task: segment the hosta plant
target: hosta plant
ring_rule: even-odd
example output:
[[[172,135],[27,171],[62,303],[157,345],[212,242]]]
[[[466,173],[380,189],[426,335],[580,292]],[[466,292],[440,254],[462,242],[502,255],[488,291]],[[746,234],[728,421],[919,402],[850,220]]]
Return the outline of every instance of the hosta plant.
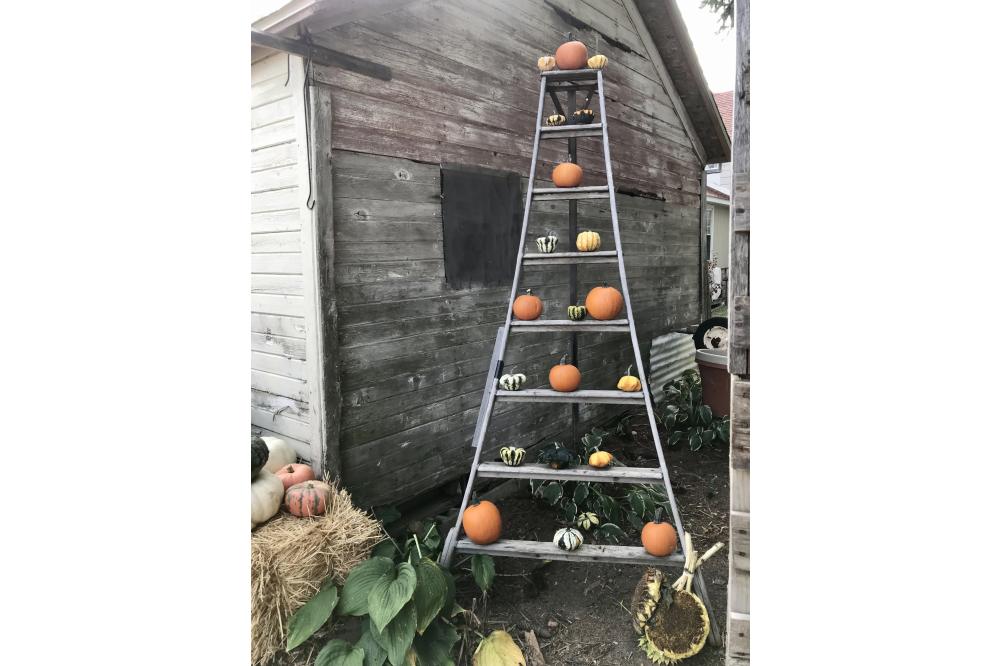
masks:
[[[716,443],[729,444],[729,417],[715,417],[710,407],[702,402],[703,394],[700,374],[694,369],[689,369],[676,379],[664,386],[665,399],[656,408],[657,419],[664,425],[667,433],[666,442],[667,446],[674,446],[681,442],[686,442],[691,450],[699,450],[704,446]]]

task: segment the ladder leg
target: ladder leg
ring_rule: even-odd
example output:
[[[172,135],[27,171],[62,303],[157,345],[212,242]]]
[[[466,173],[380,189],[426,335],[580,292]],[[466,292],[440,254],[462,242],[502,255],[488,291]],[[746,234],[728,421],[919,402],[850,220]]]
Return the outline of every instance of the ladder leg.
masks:
[[[698,568],[695,573],[694,584],[696,592],[699,597],[702,601],[708,613],[710,625],[710,631],[708,639],[709,644],[715,647],[722,645],[718,624],[712,608],[708,594],[708,590],[703,578],[701,568]]]

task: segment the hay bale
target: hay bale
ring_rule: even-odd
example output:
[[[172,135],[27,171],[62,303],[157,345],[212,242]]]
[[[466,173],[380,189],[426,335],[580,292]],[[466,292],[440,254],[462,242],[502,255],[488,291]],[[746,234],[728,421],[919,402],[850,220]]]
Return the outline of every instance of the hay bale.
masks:
[[[347,491],[339,490],[334,493],[332,501],[324,517],[302,518],[281,514],[251,534],[251,656],[252,664],[262,664],[284,647],[288,617],[313,596],[325,578],[331,575],[337,584],[342,584],[351,568],[368,557],[373,547],[386,537],[381,524],[354,506]]]

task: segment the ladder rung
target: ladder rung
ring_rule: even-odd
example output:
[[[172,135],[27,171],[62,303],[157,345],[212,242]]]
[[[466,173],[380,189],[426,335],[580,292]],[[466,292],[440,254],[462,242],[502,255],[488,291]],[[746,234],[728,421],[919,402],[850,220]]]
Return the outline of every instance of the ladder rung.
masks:
[[[542,139],[554,139],[586,137],[592,136],[597,137],[602,136],[603,132],[603,123],[598,122],[589,124],[579,125],[574,125],[548,126],[540,128],[540,134]]]
[[[579,321],[569,320],[549,320],[539,319],[527,321],[515,320],[511,322],[511,332],[625,332],[629,332],[628,319],[610,320],[603,321],[597,320],[583,320]]]
[[[524,263],[532,265],[588,263],[592,264],[611,263],[617,263],[618,252],[613,250],[606,251],[582,252],[526,253],[523,258]]]
[[[596,469],[585,466],[563,469],[552,469],[547,465],[539,463],[527,463],[514,467],[506,465],[501,462],[486,462],[479,465],[476,477],[492,478],[535,479],[567,481],[603,482],[614,483],[663,483],[660,468],[613,466],[601,469]]]
[[[634,392],[627,392],[616,390],[579,390],[571,392],[562,392],[551,389],[523,389],[516,391],[497,390],[497,402],[541,402],[574,403],[629,404],[638,404],[644,402],[644,396],[642,391]]]
[[[486,545],[478,545],[464,537],[457,541],[456,550],[463,553],[551,560],[602,562],[621,564],[664,566],[684,566],[684,556],[678,551],[667,557],[658,557],[648,554],[642,547],[633,546],[596,545],[584,544],[573,551],[564,551],[551,542],[545,542],[518,540],[502,540]]]
[[[581,69],[577,70],[553,70],[541,72],[541,76],[549,82],[556,81],[587,81],[596,80],[598,70],[594,69]]]
[[[559,200],[582,199],[609,199],[608,185],[601,186],[587,186],[571,188],[535,188],[532,193],[533,200]]]

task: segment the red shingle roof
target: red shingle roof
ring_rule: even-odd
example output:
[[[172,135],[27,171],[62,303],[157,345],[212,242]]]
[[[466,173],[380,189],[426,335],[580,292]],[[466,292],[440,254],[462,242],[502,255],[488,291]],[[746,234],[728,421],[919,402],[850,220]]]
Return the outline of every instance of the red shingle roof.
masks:
[[[728,133],[731,139],[733,132],[733,91],[727,91],[729,92],[713,93],[714,98],[723,120]]]

